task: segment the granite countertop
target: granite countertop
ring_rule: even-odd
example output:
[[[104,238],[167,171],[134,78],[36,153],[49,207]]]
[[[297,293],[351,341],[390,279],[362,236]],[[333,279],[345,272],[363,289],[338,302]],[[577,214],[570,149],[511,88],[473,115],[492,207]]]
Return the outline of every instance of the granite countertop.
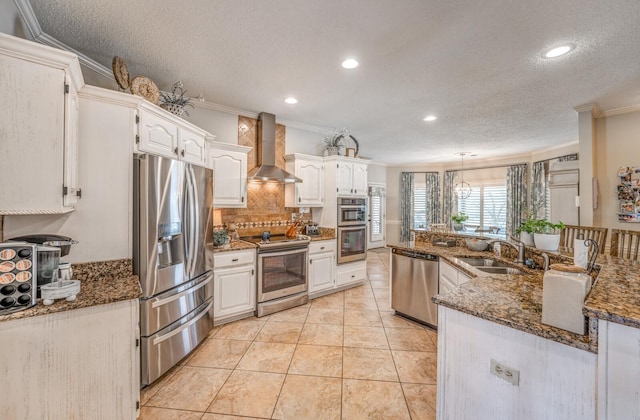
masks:
[[[319,235],[308,235],[311,239],[312,242],[317,241],[329,240],[333,240],[336,239],[336,230],[331,228],[319,228]]]
[[[586,299],[583,311],[589,317],[605,320],[640,329],[640,262],[625,260],[601,254],[597,262],[602,266],[595,286]]]
[[[475,252],[461,246],[451,247],[436,247],[427,242],[417,242],[413,243],[388,244],[387,247],[409,250],[417,250],[436,255],[451,263],[473,279],[449,293],[435,295],[433,299],[435,303],[487,320],[591,352],[597,353],[597,328],[593,328],[591,322],[589,334],[580,335],[541,323],[542,307],[542,286],[543,272],[539,270],[531,270],[522,266],[517,266],[525,274],[511,275],[492,275],[479,272],[457,258],[464,257],[484,257],[495,258],[491,252]],[[497,258],[503,262],[513,264],[511,259]]]
[[[132,274],[132,266],[131,259],[116,260],[91,263],[73,264],[72,268],[74,272],[73,278],[81,281],[81,288],[74,302],[68,302],[63,299],[57,300],[51,305],[46,306],[42,303],[42,299],[38,299],[37,304],[33,307],[22,311],[0,316],[0,322],[20,319],[95,306],[140,298],[142,295],[138,277]]]
[[[233,241],[226,244],[221,247],[215,247],[212,242],[205,245],[207,250],[212,252],[217,253],[235,251],[251,249],[256,249],[257,246],[255,244],[242,240],[236,240],[238,241]]]

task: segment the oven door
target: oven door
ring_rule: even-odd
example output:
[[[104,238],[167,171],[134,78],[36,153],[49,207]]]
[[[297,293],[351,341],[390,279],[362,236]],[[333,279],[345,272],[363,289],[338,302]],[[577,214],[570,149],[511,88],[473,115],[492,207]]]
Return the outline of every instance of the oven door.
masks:
[[[257,298],[258,302],[263,302],[293,294],[307,291],[307,281],[308,247],[291,250],[258,253],[258,289]]]
[[[366,225],[359,225],[361,226],[349,227],[338,227],[338,264],[366,259],[366,246],[367,242],[366,237]]]
[[[366,223],[366,206],[362,205],[338,205],[338,226],[346,226],[361,225]]]

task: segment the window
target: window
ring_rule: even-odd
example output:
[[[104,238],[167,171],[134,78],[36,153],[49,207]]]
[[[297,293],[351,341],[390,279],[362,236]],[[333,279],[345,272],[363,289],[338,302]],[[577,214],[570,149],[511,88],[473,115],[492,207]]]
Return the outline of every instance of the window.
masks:
[[[378,196],[371,196],[371,235],[378,235],[382,233],[382,197]]]
[[[495,226],[500,228],[500,234],[506,233],[506,215],[507,211],[506,186],[504,183],[484,183],[482,184],[471,185],[472,189],[471,195],[467,198],[458,200],[458,213],[463,212],[469,216],[465,224],[479,226],[485,228]]]
[[[425,182],[420,182],[416,181],[414,184],[413,193],[413,229],[427,229],[427,191]]]
[[[384,240],[384,223],[385,195],[386,187],[382,184],[369,184],[369,237],[370,235],[369,242],[378,242]]]

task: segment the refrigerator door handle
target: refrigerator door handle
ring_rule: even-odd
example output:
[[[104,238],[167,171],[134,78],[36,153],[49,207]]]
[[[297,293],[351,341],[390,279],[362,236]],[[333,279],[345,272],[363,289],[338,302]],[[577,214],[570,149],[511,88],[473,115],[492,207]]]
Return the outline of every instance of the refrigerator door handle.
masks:
[[[192,242],[193,246],[191,250],[191,254],[192,264],[191,270],[195,273],[197,260],[196,256],[199,251],[199,232],[200,220],[199,203],[197,202],[198,192],[198,188],[197,184],[194,170],[192,165],[189,165],[189,171],[191,176],[192,182],[193,211],[192,228]]]
[[[187,259],[185,266],[185,270],[188,278],[193,276],[192,270],[193,252],[192,245],[193,227],[193,219],[192,214],[193,210],[193,197],[192,180],[188,165],[185,166],[185,193],[184,202],[185,209],[184,213],[185,223],[185,248]]]

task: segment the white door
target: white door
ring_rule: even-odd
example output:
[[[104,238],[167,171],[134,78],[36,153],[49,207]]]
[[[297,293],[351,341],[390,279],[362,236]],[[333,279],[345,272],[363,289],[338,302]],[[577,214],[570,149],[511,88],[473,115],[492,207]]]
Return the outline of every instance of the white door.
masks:
[[[139,148],[142,151],[165,157],[177,159],[178,155],[178,129],[176,125],[157,116],[140,109],[139,134],[140,139]]]
[[[349,163],[341,162],[337,162],[337,195],[353,195],[353,164]]]
[[[214,171],[214,205],[216,208],[225,207],[246,207],[247,160],[247,153],[226,151],[217,151],[212,156]]]
[[[223,269],[214,270],[214,322],[217,322],[217,318],[223,318],[255,310],[256,290],[255,272],[253,267],[244,266],[235,268]]]
[[[368,188],[369,192],[369,241],[368,248],[381,247],[385,245],[385,236],[386,190],[386,184],[370,183]]]
[[[367,165],[357,164],[359,163],[354,163],[353,166],[353,194],[364,196],[367,192]]]
[[[200,166],[204,166],[206,158],[205,140],[204,136],[198,134],[190,130],[181,127],[179,130],[179,150],[180,160]]]
[[[319,161],[303,160],[296,160],[296,175],[304,181],[296,185],[296,204],[299,206],[322,206],[324,193],[324,182],[323,163]]]
[[[309,293],[310,293],[333,288],[335,283],[334,274],[333,269],[335,265],[335,253],[319,253],[321,254],[310,255],[309,262]]]

